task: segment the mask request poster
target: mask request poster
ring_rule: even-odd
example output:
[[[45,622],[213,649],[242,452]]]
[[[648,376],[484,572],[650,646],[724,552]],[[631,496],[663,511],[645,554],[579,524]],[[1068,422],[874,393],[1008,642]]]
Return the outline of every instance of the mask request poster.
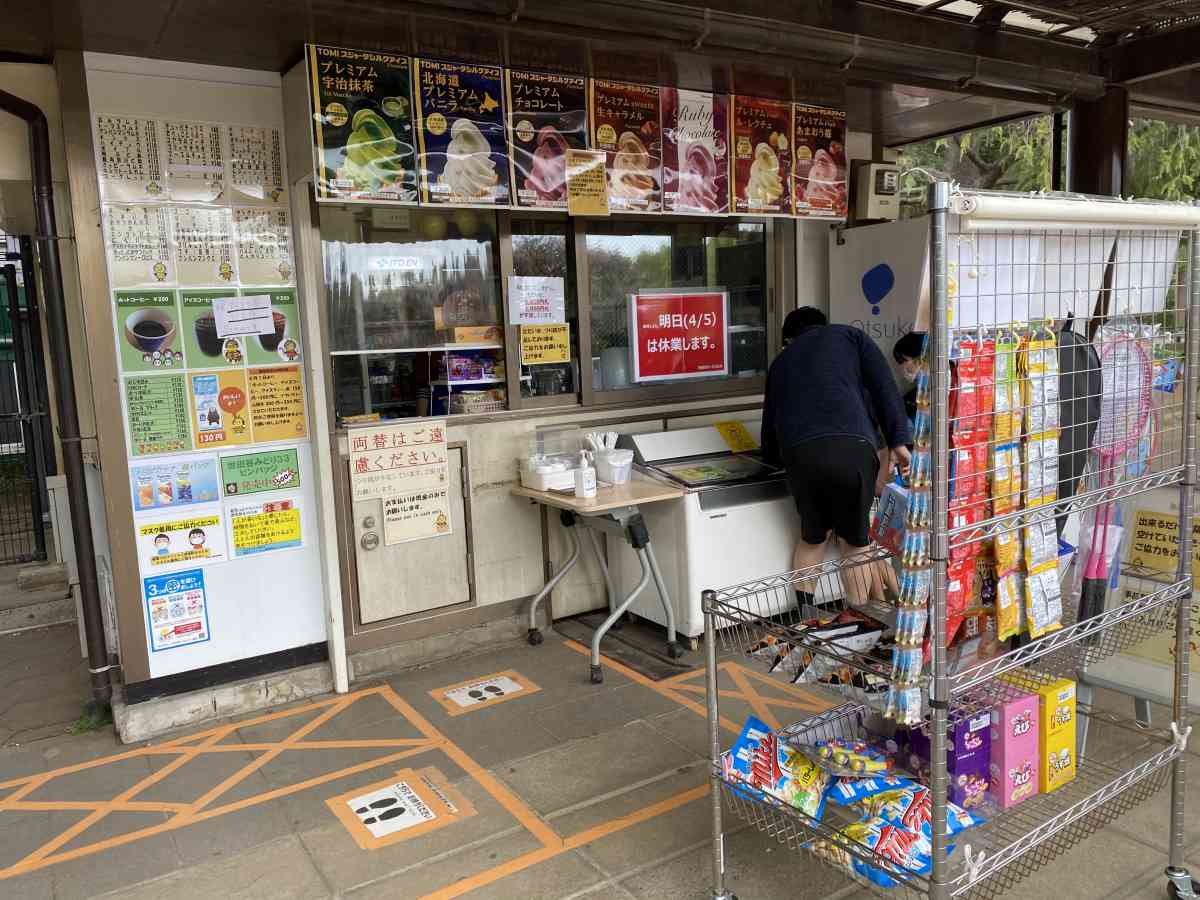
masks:
[[[567,151],[586,149],[587,142],[585,78],[581,77],[508,70],[506,74],[508,93],[512,174],[515,205],[525,208],[567,209],[566,167]]]
[[[661,91],[662,131],[663,208],[665,212],[721,214],[728,212],[728,96],[664,87]]]
[[[414,61],[420,176],[420,200],[427,204],[508,206],[510,200],[507,143],[502,67],[464,64],[418,59]]]

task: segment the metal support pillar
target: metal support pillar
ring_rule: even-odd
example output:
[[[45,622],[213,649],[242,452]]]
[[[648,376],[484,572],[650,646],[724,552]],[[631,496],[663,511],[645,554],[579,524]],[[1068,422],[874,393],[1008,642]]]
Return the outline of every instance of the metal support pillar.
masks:
[[[1103,97],[1094,101],[1078,100],[1072,108],[1069,134],[1068,191],[1119,197],[1125,184],[1129,107],[1127,88],[1111,85]]]

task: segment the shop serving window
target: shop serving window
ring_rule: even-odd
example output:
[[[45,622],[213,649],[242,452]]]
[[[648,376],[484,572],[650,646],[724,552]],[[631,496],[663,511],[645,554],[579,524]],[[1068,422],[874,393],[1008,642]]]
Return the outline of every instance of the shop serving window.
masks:
[[[636,389],[683,381],[680,393],[699,392],[701,383],[765,376],[767,366],[768,224],[761,220],[727,220],[694,222],[653,220],[588,222],[586,226],[587,280],[590,309],[590,358],[593,392],[629,392],[632,398]]]
[[[490,412],[507,408],[503,308],[499,274],[497,215],[492,211],[469,209],[437,210],[323,206],[321,213],[321,233],[328,304],[335,412],[340,424],[366,416],[386,419],[416,416]]]
[[[525,408],[574,402],[580,390],[580,373],[578,343],[579,318],[573,247],[573,231],[566,218],[513,218],[511,228],[512,250],[512,274],[521,277],[562,279],[566,322],[518,327],[510,337],[521,356],[520,382],[521,406]]]

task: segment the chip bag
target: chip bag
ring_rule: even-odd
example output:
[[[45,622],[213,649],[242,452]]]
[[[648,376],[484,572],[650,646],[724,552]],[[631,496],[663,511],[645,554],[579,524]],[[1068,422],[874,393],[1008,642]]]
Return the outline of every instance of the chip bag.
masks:
[[[826,790],[831,777],[827,771],[808,758],[803,752],[782,740],[764,723],[754,717],[749,717],[724,762],[724,770],[727,778],[741,783],[750,789],[784,802],[813,819],[819,820],[823,814]]]

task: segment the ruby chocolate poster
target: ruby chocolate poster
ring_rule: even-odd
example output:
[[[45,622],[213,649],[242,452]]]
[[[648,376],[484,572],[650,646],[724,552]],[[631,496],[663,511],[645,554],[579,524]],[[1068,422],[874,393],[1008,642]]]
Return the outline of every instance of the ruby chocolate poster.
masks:
[[[791,106],[790,102],[736,95],[732,99],[732,134],[734,145],[733,174],[733,208],[738,213],[790,215],[789,179],[791,174]]]
[[[796,104],[794,108],[794,138],[795,158],[793,174],[794,210],[797,216],[811,217],[846,218],[848,202],[848,165],[845,151],[846,129],[846,113],[842,111]]]
[[[724,95],[662,87],[661,93],[663,160],[663,209],[667,212],[718,214],[729,212],[728,174],[729,163],[728,142],[728,97]]]
[[[415,92],[417,107],[421,203],[433,204],[506,206],[510,203],[509,172],[502,69],[497,66],[464,64],[418,59],[415,63]]]
[[[566,209],[566,157],[568,149],[585,149],[587,145],[586,109],[586,79],[581,77],[511,70],[507,70],[510,157],[515,205],[523,208]]]
[[[589,114],[592,148],[606,151],[606,168],[610,210],[614,212],[658,212],[662,209],[660,98],[660,89],[655,86],[592,79],[589,83],[590,98]]]

